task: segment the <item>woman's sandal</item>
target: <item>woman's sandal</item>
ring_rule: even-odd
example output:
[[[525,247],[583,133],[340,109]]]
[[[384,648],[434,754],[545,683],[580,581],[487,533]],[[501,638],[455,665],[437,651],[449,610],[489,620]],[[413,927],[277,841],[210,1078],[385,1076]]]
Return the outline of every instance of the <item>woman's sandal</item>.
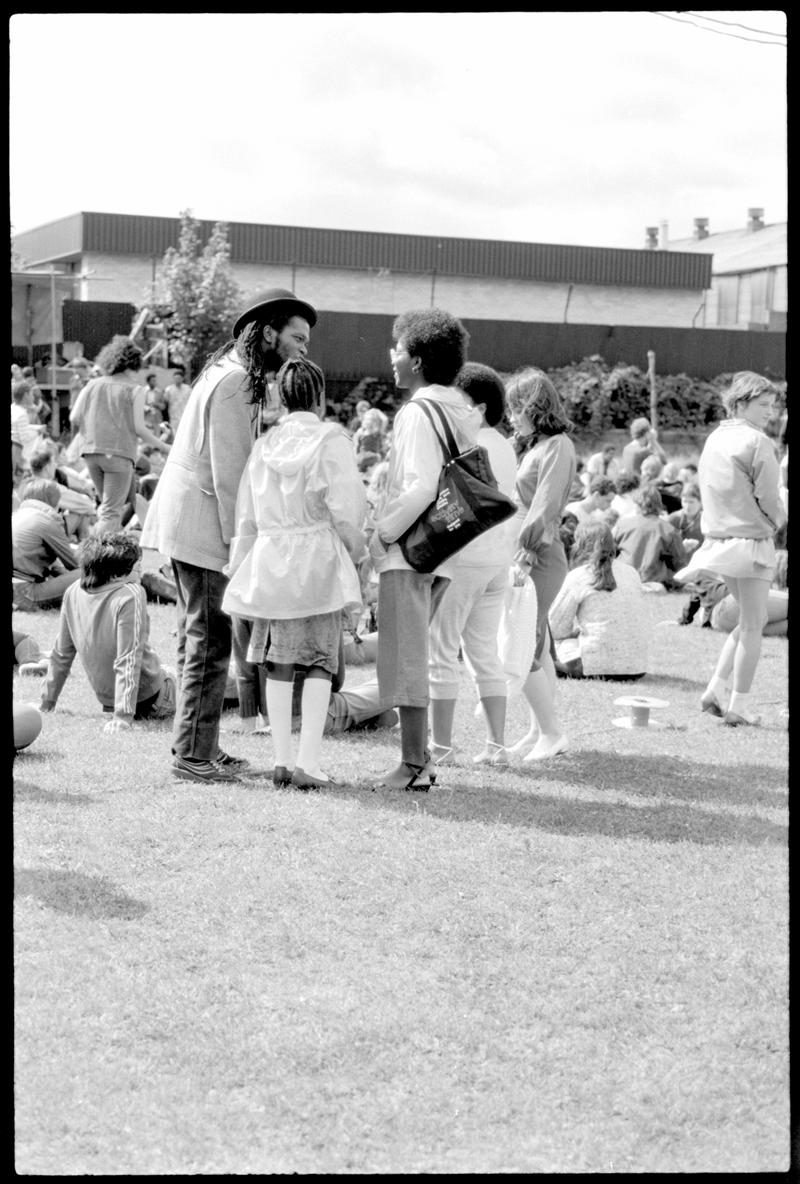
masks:
[[[451,746],[446,746],[433,743],[431,747],[431,758],[435,766],[455,764],[454,753],[454,748]]]
[[[508,763],[509,759],[508,752],[504,745],[493,741],[487,741],[485,749],[473,758],[473,764],[477,765],[486,764],[503,765]]]
[[[399,766],[384,777],[373,787],[373,791],[378,788],[401,789],[406,791],[427,792],[436,783],[436,773],[431,769],[430,764],[418,765],[403,761]],[[422,780],[423,775],[427,776],[426,780]]]

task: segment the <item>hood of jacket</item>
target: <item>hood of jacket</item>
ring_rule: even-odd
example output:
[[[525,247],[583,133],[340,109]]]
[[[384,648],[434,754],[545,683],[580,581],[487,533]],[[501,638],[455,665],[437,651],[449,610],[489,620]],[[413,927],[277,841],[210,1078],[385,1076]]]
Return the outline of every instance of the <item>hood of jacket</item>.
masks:
[[[292,412],[262,438],[262,458],[264,465],[281,476],[293,476],[312,462],[323,440],[338,433],[344,433],[339,424],[321,422],[313,412]]]

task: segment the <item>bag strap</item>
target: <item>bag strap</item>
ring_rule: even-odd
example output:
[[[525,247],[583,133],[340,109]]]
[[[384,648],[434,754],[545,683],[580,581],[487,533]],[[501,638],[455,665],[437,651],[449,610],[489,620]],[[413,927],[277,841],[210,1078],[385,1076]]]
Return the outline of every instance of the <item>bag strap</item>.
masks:
[[[452,460],[460,454],[458,447],[447,416],[439,405],[431,400],[419,399],[415,401],[423,410],[428,417],[435,432],[445,455],[445,460]],[[444,430],[446,444],[442,439],[429,407],[434,407]]]

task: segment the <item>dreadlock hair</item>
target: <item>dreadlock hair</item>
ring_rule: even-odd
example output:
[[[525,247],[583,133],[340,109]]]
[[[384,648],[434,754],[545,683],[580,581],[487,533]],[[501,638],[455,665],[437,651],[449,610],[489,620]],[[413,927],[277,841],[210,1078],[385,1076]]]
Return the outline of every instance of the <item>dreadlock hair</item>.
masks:
[[[243,363],[249,383],[251,396],[248,403],[263,405],[267,397],[268,376],[275,372],[279,359],[274,350],[265,346],[263,339],[263,328],[270,327],[280,334],[295,314],[283,312],[267,319],[249,321],[242,329],[238,337],[230,339],[208,358],[201,373],[204,373],[222,357],[235,345]]]
[[[112,580],[129,575],[141,557],[141,548],[131,534],[122,531],[89,536],[81,543],[78,553],[80,572],[80,585],[85,591],[105,586]]]
[[[276,381],[281,398],[288,411],[315,411],[320,410],[325,391],[325,381],[323,371],[314,363],[306,358],[299,357],[287,360],[278,372]]]
[[[571,556],[571,567],[585,566],[589,569],[591,586],[596,590],[612,592],[617,587],[612,568],[612,562],[616,555],[616,545],[610,528],[604,522],[589,522],[577,526]]]

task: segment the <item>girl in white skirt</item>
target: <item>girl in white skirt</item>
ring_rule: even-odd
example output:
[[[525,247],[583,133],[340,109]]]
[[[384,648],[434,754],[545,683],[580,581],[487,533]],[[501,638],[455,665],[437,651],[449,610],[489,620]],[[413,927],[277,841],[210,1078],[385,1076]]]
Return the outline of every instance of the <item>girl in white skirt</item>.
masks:
[[[779,496],[779,466],[775,451],[764,430],[774,412],[777,390],[769,380],[750,371],[735,373],[731,386],[721,397],[728,417],[709,435],[700,458],[698,477],[703,507],[701,525],[705,538],[686,567],[675,575],[676,582],[685,582],[700,570],[722,577],[739,607],[739,623],[727,637],[714,672],[701,698],[701,710],[723,718],[726,725],[758,724],[761,718],[751,709],[751,689],[760,654],[770,587],[775,567],[774,533],[786,518]],[[732,675],[732,694],[727,685]]]

